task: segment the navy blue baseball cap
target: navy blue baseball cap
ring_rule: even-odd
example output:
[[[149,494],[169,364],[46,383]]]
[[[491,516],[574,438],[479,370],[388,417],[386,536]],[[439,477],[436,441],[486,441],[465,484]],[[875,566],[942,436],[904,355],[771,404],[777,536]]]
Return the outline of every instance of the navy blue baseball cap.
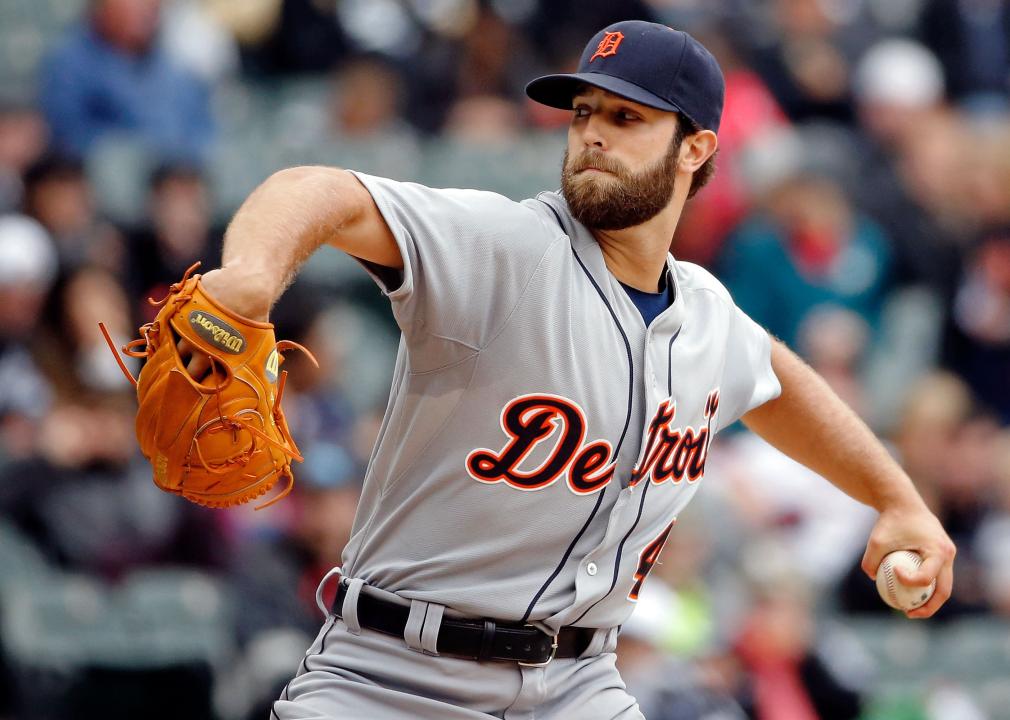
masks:
[[[591,39],[582,54],[576,73],[540,76],[527,85],[526,92],[531,99],[552,107],[571,109],[575,90],[583,83],[598,87],[639,103],[662,110],[683,113],[700,128],[718,132],[723,107],[725,83],[721,69],[712,54],[688,33],[659,24],[642,21],[623,21],[604,28]]]

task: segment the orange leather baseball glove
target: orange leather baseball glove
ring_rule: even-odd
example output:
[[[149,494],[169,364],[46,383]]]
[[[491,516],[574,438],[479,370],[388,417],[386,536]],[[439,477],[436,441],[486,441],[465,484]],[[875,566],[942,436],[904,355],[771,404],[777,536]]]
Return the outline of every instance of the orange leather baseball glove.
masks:
[[[288,482],[282,493],[256,509],[269,506],[287,495],[293,484],[292,461],[302,461],[280,406],[287,373],[279,370],[284,349],[300,349],[316,362],[305,347],[290,341],[276,341],[272,324],[250,320],[223,307],[203,291],[199,274],[192,274],[199,262],[188,269],[162,301],[148,301],[161,308],[154,320],[140,328],[141,337],[121,348],[129,356],[148,359],[136,380],[116,353],[120,366],[136,387],[139,405],[135,428],[141,450],[152,466],[156,486],[207,507],[226,507],[244,503],[265,494],[282,478]],[[182,338],[210,358],[211,372],[200,382],[189,376],[176,344]],[[103,324],[101,330],[115,353],[115,347]]]

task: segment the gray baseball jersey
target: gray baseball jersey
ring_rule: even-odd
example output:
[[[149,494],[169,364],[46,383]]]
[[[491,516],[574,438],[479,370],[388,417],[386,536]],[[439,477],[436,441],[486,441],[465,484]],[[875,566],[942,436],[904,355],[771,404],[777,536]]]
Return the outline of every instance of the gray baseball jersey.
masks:
[[[723,285],[701,267],[667,258],[675,302],[646,328],[640,312],[607,269],[601,249],[587,229],[573,219],[561,194],[549,192],[519,203],[493,193],[469,190],[439,190],[358,173],[392,232],[405,262],[401,275],[368,268],[389,298],[402,334],[388,406],[368,468],[351,540],[343,556],[344,574],[408,599],[437,603],[469,616],[535,623],[549,632],[566,625],[611,628],[624,622],[677,517],[701,484],[713,434],[781,391],[770,364],[770,337],[735,306]]]

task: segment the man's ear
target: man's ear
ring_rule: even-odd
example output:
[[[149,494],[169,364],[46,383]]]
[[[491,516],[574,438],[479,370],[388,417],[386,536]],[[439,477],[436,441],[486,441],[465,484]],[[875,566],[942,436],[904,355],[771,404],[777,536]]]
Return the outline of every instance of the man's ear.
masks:
[[[718,147],[718,139],[715,133],[710,130],[701,130],[685,138],[681,145],[678,162],[678,169],[685,172],[696,172],[715,153]]]

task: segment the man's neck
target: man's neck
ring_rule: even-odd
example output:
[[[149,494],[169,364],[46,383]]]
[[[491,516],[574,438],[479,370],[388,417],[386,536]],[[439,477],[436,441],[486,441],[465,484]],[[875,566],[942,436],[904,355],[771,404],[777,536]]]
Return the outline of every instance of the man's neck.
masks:
[[[650,220],[640,225],[620,230],[591,230],[603,253],[608,270],[621,282],[631,287],[647,292],[658,292],[660,279],[665,269],[667,258],[683,205],[683,201],[678,202],[677,194],[666,208]]]

